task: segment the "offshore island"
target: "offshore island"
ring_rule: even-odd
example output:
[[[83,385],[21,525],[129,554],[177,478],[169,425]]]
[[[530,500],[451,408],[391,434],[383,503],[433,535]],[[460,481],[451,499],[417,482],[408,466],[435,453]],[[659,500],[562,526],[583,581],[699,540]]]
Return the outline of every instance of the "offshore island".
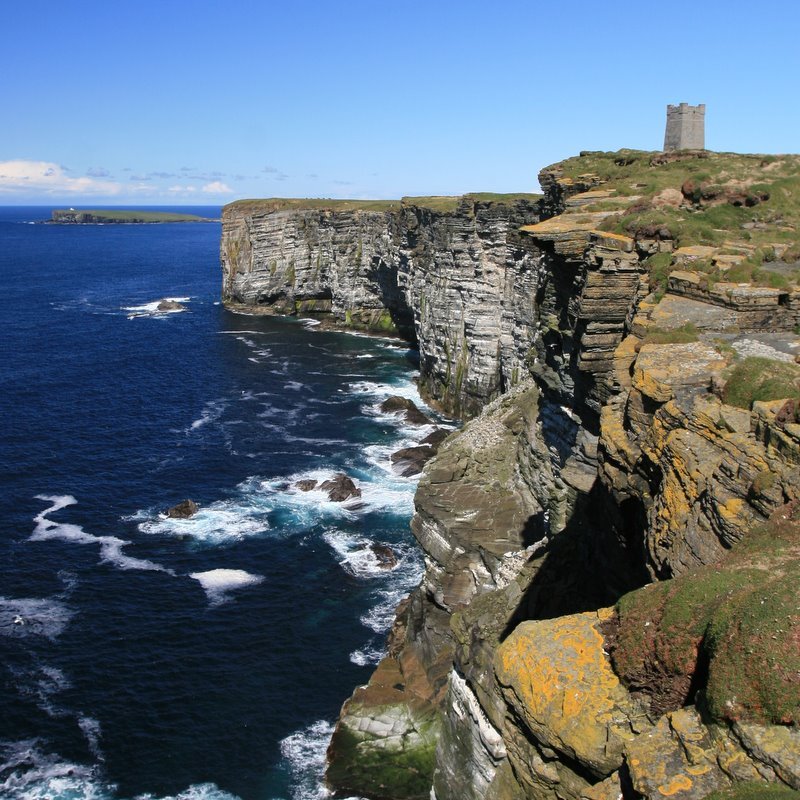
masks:
[[[71,209],[54,209],[49,224],[141,224],[164,223],[202,222],[218,222],[218,219],[205,218],[197,215],[172,212],[116,209],[82,210]]]
[[[800,156],[717,153],[702,149],[695,107],[674,107],[664,151],[587,152],[541,170],[542,195],[473,195],[388,201],[257,200],[233,202],[224,209],[221,251],[224,302],[233,309],[313,317],[346,328],[396,333],[420,348],[420,389],[427,400],[466,423],[438,445],[419,482],[411,528],[426,558],[423,581],[399,607],[384,660],[342,708],[328,753],[327,781],[342,796],[452,800],[606,800],[795,797],[800,786],[800,402]]]

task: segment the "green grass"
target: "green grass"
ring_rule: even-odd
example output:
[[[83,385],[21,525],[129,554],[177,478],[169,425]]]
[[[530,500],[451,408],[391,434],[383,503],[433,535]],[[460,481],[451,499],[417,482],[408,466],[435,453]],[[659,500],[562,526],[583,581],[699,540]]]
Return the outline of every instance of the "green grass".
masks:
[[[98,209],[94,210],[80,209],[74,211],[67,209],[59,209],[52,212],[53,221],[63,216],[76,217],[79,221],[82,216],[94,217],[117,222],[188,222],[207,221],[207,219],[196,215],[170,212],[164,212],[117,209]]]
[[[227,205],[225,211],[233,210],[242,213],[268,213],[285,210],[364,211],[383,212],[397,210],[404,206],[419,207],[442,213],[450,213],[456,211],[463,202],[496,203],[511,203],[524,200],[534,203],[542,197],[538,194],[522,193],[503,194],[491,193],[471,193],[459,196],[408,196],[398,200],[374,200],[311,198],[275,198],[239,200]]]
[[[723,395],[724,403],[750,410],[753,402],[783,399],[794,399],[800,397],[800,365],[758,357],[748,357],[736,364],[728,375]]]
[[[687,323],[682,326],[670,330],[662,329],[656,326],[648,328],[642,344],[666,344],[689,343],[698,341],[699,333],[694,324]]]
[[[676,247],[705,244],[731,251],[730,245],[743,244],[767,251],[775,244],[790,245],[786,261],[791,263],[799,258],[798,233],[800,229],[800,155],[750,155],[716,152],[664,154],[657,152],[621,150],[616,152],[588,152],[546,168],[545,173],[551,173],[563,181],[581,182],[614,191],[615,203],[628,201],[619,212],[606,218],[600,225],[602,230],[642,238],[651,238],[656,230],[668,231]],[[785,282],[758,270],[764,259],[757,254],[737,269],[738,279],[762,285],[781,287]],[[653,206],[653,198],[667,188],[680,191],[685,186],[687,194],[680,208]],[[581,209],[588,211],[613,210],[607,199]],[[648,263],[663,272],[665,266],[657,261],[649,258]],[[712,276],[716,280],[728,280],[729,272]],[[654,280],[655,285],[664,285],[663,273]],[[796,276],[790,276],[786,283],[794,281]]]
[[[225,206],[223,212],[236,211],[242,213],[269,213],[285,210],[361,211],[370,211],[381,212],[401,208],[401,200],[371,200],[316,198],[266,198],[264,199],[248,199],[238,200]]]

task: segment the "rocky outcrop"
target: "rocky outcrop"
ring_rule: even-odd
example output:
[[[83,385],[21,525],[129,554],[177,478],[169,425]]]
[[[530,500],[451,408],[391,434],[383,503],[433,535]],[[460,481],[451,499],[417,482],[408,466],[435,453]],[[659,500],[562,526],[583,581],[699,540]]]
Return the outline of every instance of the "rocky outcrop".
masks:
[[[385,413],[402,414],[403,418],[410,424],[417,425],[430,425],[434,422],[422,412],[411,399],[397,396],[391,396],[381,403],[380,410]]]
[[[197,503],[190,499],[186,499],[167,510],[166,514],[168,518],[185,519],[192,517],[199,509]]]
[[[521,378],[534,330],[534,297],[537,286],[538,251],[532,246],[524,246],[517,228],[540,219],[540,204],[535,197],[504,200],[485,201],[466,197],[445,212],[409,201],[376,211],[367,203],[364,208],[276,208],[274,204],[232,204],[224,209],[221,254],[223,269],[223,296],[227,305],[284,314],[315,315],[350,327],[401,335],[419,345],[422,390],[448,412],[469,416]]]

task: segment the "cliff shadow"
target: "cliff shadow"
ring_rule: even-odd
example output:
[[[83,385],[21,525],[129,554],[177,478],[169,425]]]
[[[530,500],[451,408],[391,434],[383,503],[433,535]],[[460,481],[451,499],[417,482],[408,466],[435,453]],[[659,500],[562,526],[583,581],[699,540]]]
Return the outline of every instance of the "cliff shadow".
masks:
[[[553,536],[544,549],[536,553],[532,560],[540,563],[515,609],[510,616],[501,637],[502,642],[522,621],[552,618],[594,610],[612,605],[623,595],[650,582],[641,553],[640,517],[634,508],[620,509],[602,485],[596,482],[591,492],[579,494],[573,513],[563,530]],[[531,534],[536,528],[536,520],[531,520]]]
[[[418,344],[414,321],[414,312],[408,302],[405,294],[398,282],[398,265],[389,264],[379,256],[372,256],[368,272],[368,278],[374,282],[378,287],[382,304],[398,334],[416,348]]]

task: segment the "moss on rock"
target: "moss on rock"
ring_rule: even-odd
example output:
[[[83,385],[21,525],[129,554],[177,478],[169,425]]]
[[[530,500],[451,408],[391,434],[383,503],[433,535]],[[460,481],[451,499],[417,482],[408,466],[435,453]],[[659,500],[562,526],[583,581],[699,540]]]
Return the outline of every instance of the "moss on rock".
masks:
[[[605,628],[615,669],[629,689],[648,695],[654,711],[665,712],[697,701],[713,721],[747,721],[765,724],[797,725],[800,720],[800,610],[797,601],[797,586],[800,573],[800,522],[792,509],[782,508],[769,522],[754,531],[717,565],[703,567],[689,575],[642,588],[621,598],[617,606],[617,624]]]

